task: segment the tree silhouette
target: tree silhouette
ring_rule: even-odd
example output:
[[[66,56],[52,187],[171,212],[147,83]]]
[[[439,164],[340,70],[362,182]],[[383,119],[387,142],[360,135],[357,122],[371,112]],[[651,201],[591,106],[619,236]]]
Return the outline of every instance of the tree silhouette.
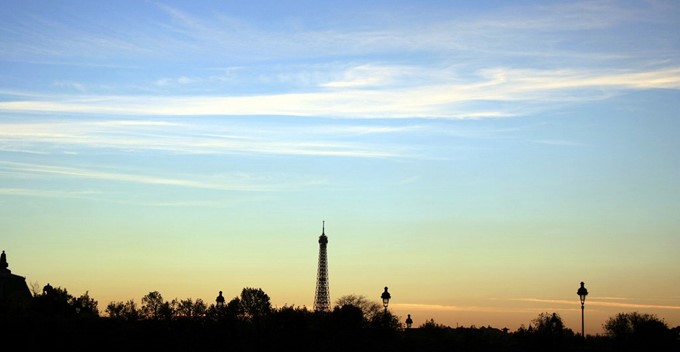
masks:
[[[540,313],[537,318],[532,320],[534,331],[538,333],[554,335],[563,333],[564,325],[561,316],[557,313],[549,313]]]
[[[74,316],[76,313],[76,299],[68,293],[67,289],[59,287],[53,287],[48,284],[44,288],[42,293],[33,298],[33,309],[40,314],[51,316],[70,317]]]
[[[176,305],[175,313],[177,317],[182,318],[190,319],[199,317],[203,317],[206,313],[207,308],[205,304],[202,299],[198,298],[195,302],[190,298],[187,299],[179,300]]]
[[[240,307],[244,317],[245,318],[250,320],[264,317],[270,314],[272,310],[272,307],[270,301],[270,297],[260,288],[244,288],[241,293],[240,300]]]
[[[141,301],[142,303],[141,311],[143,316],[148,319],[159,319],[162,307],[164,302],[161,294],[157,291],[153,291],[142,297]]]
[[[228,318],[232,318],[234,319],[243,317],[243,309],[241,303],[241,299],[237,297],[235,297],[227,303],[224,309],[225,316]]]
[[[306,307],[285,306],[273,311],[276,324],[275,328],[285,330],[290,333],[303,333],[308,329],[313,319],[312,315],[315,313],[309,311]]]
[[[336,305],[333,310],[331,314],[332,319],[335,324],[337,328],[347,330],[356,330],[365,326],[366,322],[363,311],[359,307],[349,304],[342,305]]]
[[[671,331],[665,322],[652,314],[644,314],[636,312],[620,313],[610,318],[603,325],[606,334],[612,338],[617,348],[623,350],[632,350],[663,351],[674,342],[674,337]]]
[[[336,307],[341,307],[347,305],[353,306],[359,308],[363,314],[363,318],[367,321],[373,321],[377,318],[382,318],[384,313],[382,304],[375,301],[371,301],[362,295],[351,294],[342,296],[336,300]]]
[[[680,326],[670,330],[665,322],[654,315],[637,313],[621,313],[611,317],[603,326],[607,335],[588,336],[585,340],[566,327],[559,313],[541,313],[527,325],[523,325],[515,332],[490,327],[449,327],[430,319],[415,329],[404,330],[400,319],[380,304],[358,295],[341,296],[331,312],[308,311],[305,307],[285,306],[279,309],[272,308],[269,296],[260,288],[245,288],[226,305],[206,307],[202,299],[176,299],[165,301],[157,290],[142,297],[142,308],[138,308],[133,300],[109,303],[105,310],[108,316],[98,317],[97,302],[87,292],[77,298],[70,295],[65,288],[47,286],[33,298],[31,314],[21,319],[0,315],[0,328],[8,337],[30,341],[41,341],[41,349],[56,346],[76,350],[103,343],[115,350],[137,349],[141,350],[206,351],[227,350],[231,351],[282,350],[311,351],[341,351],[388,350],[392,352],[441,351],[547,352],[574,351],[608,352],[617,351],[680,351],[680,341],[677,337]]]
[[[424,323],[419,326],[420,329],[429,330],[445,329],[450,328],[447,326],[442,324],[436,323],[434,319],[430,318]]]
[[[86,293],[75,299],[73,304],[77,309],[77,314],[82,317],[90,318],[99,316],[98,302],[89,296],[89,291],[86,291]]]
[[[106,312],[110,318],[115,319],[133,321],[137,320],[142,316],[134,300],[129,300],[126,302],[112,302],[107,305]]]
[[[157,318],[159,319],[166,320],[170,320],[174,318],[175,316],[176,310],[177,300],[174,300],[169,302],[167,301],[163,302],[160,306],[157,313]]]
[[[573,342],[575,334],[571,329],[565,328],[561,317],[557,312],[549,313],[545,312],[539,314],[536,318],[532,320],[531,330],[529,335],[525,335],[531,346],[538,350],[545,350],[560,351],[569,349]]]

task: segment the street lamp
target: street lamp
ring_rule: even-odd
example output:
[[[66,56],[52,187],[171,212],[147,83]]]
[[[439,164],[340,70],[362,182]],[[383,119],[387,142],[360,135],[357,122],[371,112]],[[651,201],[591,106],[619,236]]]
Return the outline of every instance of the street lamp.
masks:
[[[408,316],[405,322],[408,330],[409,329],[410,329],[412,325],[413,321],[412,322],[411,316],[409,313]]]
[[[584,330],[584,305],[586,297],[588,294],[588,292],[584,285],[584,282],[580,282],[580,287],[577,292],[580,298],[582,315],[582,335],[583,339],[585,337]]]
[[[385,314],[387,314],[387,309],[391,296],[389,292],[388,291],[388,287],[386,287],[385,286],[384,291],[381,296],[383,304],[385,310]]]
[[[559,319],[556,314],[557,313],[552,313],[552,316],[550,320],[552,330],[554,333],[557,329],[559,323]]]
[[[81,299],[77,299],[75,305],[75,311],[77,316],[79,315],[82,309],[82,306]]]
[[[222,291],[219,291],[219,294],[217,298],[216,299],[216,307],[219,309],[223,308],[225,304],[225,299],[222,294]]]

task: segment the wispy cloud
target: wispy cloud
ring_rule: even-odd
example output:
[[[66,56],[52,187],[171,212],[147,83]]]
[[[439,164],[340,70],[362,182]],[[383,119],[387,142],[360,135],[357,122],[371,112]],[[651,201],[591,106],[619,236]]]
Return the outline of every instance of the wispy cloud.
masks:
[[[55,81],[53,84],[54,86],[60,88],[64,88],[74,90],[80,93],[82,93],[86,91],[85,85],[81,83],[72,81],[64,81],[58,80],[60,81]]]
[[[533,143],[548,145],[557,146],[572,146],[583,147],[588,145],[586,144],[573,141],[563,140],[534,140]]]
[[[55,96],[50,99],[12,100],[0,102],[0,111],[25,112],[93,113],[104,114],[167,116],[228,115],[274,115],[346,118],[468,118],[514,116],[527,112],[516,108],[497,108],[493,110],[474,106],[473,102],[516,102],[538,109],[548,109],[552,104],[605,99],[631,90],[656,89],[680,89],[680,66],[655,70],[632,72],[596,72],[572,70],[534,70],[501,68],[481,70],[478,79],[460,83],[443,83],[419,85],[406,88],[373,90],[369,89],[339,89],[301,93],[267,94],[240,96],[75,96],[68,97]],[[371,81],[371,78],[355,77],[359,81]]]
[[[416,77],[422,71],[414,67],[368,64],[363,64],[350,67],[344,70],[336,72],[336,77],[332,77],[330,81],[321,83],[320,86],[326,88],[341,88],[374,87],[385,86],[404,83],[406,79]]]
[[[22,188],[0,188],[0,195],[11,196],[39,197],[52,198],[88,198],[98,193],[94,191],[75,191],[53,190],[36,189]]]
[[[135,150],[151,150],[182,154],[260,154],[358,157],[367,158],[406,158],[416,156],[405,147],[373,143],[361,138],[366,135],[423,131],[423,126],[350,125],[346,126],[336,125],[306,126],[301,124],[275,125],[256,125],[232,124],[226,121],[186,119],[170,121],[166,120],[135,119],[88,120],[67,120],[26,123],[16,122],[0,123],[1,150],[10,151],[40,152],[44,153],[55,150],[67,152],[79,148],[109,148],[128,151]]]
[[[497,306],[479,306],[469,305],[471,306],[463,305],[459,306],[453,305],[424,304],[410,303],[401,303],[399,304],[390,305],[395,309],[413,311],[460,312],[500,313],[528,313],[543,312],[542,308],[527,307]]]
[[[659,305],[653,304],[631,303],[618,302],[598,301],[588,300],[588,306],[612,307],[619,308],[648,309],[675,310],[680,310],[680,306],[674,305]],[[515,301],[538,303],[556,304],[575,305],[574,301],[569,300],[549,299],[527,298],[522,298],[518,299],[509,299]]]
[[[284,191],[319,183],[322,181],[313,179],[296,181],[274,180],[259,176],[240,173],[198,177],[194,175],[190,178],[175,178],[151,176],[147,174],[126,173],[107,171],[102,169],[73,167],[26,163],[0,161],[0,171],[7,177],[11,176],[36,178],[41,176],[70,178],[140,184],[152,186],[162,186],[225,191],[247,191],[251,192],[272,191]],[[16,190],[15,195],[21,194],[21,190]],[[25,191],[23,195],[29,195]]]
[[[256,52],[261,57],[315,56],[346,55],[404,52],[422,52],[435,51],[441,53],[484,52],[490,55],[524,55],[528,52],[538,53],[534,48],[547,44],[554,46],[559,45],[559,39],[550,37],[545,34],[585,31],[592,35],[594,30],[613,28],[642,20],[651,21],[656,18],[640,16],[640,13],[660,13],[651,5],[627,6],[611,1],[580,1],[563,4],[542,4],[535,6],[488,8],[484,15],[463,16],[455,11],[455,7],[429,7],[427,3],[419,7],[419,16],[414,16],[411,8],[397,4],[391,6],[390,17],[369,6],[360,12],[335,10],[334,14],[349,25],[341,28],[330,27],[318,28],[287,24],[285,20],[273,19],[276,30],[266,30],[224,12],[207,16],[177,7],[159,5],[160,9],[166,14],[175,33],[181,33],[204,48],[208,47],[239,49],[247,56]],[[426,16],[427,20],[422,19],[422,13],[446,14],[446,16]],[[558,50],[554,50],[554,55],[565,54]],[[330,22],[337,23],[338,18],[331,18]]]
[[[403,303],[402,303],[398,304],[393,304],[393,308],[400,309],[407,309],[415,311],[456,311],[479,312],[497,312],[508,308],[469,306],[440,305],[432,304]]]

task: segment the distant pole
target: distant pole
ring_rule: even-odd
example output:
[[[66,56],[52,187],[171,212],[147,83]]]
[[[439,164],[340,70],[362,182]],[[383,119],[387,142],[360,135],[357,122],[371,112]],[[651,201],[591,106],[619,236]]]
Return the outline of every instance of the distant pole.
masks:
[[[584,325],[584,305],[582,302],[581,306],[582,320],[582,337],[585,338]]]
[[[581,304],[582,326],[582,337],[585,338],[584,319],[584,305],[588,292],[584,285],[584,281],[580,283],[580,288],[578,289],[577,294],[579,295]]]

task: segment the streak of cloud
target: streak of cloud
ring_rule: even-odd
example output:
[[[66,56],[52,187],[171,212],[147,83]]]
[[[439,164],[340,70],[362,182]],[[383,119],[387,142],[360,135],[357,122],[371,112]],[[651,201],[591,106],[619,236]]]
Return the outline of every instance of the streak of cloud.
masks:
[[[647,309],[676,310],[680,310],[680,306],[672,305],[663,305],[649,304],[631,303],[615,302],[597,301],[589,300],[587,304],[590,306],[611,307],[620,308]],[[574,301],[567,300],[549,299],[527,298],[522,298],[518,299],[510,299],[514,301],[541,303],[558,304],[571,305],[575,305]]]
[[[0,188],[0,195],[11,196],[41,197],[48,198],[86,198],[93,195],[97,193],[93,191],[73,191],[51,190],[36,189],[18,188]]]
[[[550,104],[605,99],[632,89],[680,89],[680,66],[655,70],[632,72],[600,72],[549,70],[524,70],[500,68],[481,71],[478,80],[465,83],[427,84],[406,88],[373,90],[363,89],[347,89],[299,93],[267,94],[240,96],[81,96],[62,97],[56,96],[49,99],[13,100],[0,102],[0,111],[15,112],[90,113],[127,115],[172,116],[221,115],[228,116],[259,115],[278,115],[308,117],[358,118],[437,118],[458,119],[488,117],[513,116],[522,114],[521,109],[497,108],[493,110],[470,106],[469,103],[484,101],[515,102],[546,109]],[[371,78],[355,78],[361,82]]]
[[[491,313],[529,313],[542,312],[543,308],[521,307],[510,307],[488,306],[468,306],[464,305],[460,306],[452,305],[418,304],[414,303],[402,303],[400,304],[394,304],[390,306],[395,309],[413,311],[425,311],[448,312],[468,312]]]
[[[194,120],[184,120],[180,121],[119,119],[92,121],[74,119],[65,121],[48,121],[32,123],[14,122],[0,123],[0,140],[3,144],[1,149],[7,151],[45,152],[55,148],[65,149],[82,147],[97,148],[110,148],[122,150],[151,150],[182,154],[254,154],[332,156],[376,158],[410,157],[407,148],[355,141],[354,138],[369,135],[392,133],[406,133],[412,131],[421,131],[424,127],[416,126],[338,126],[327,125],[315,127],[289,125],[281,127],[269,126],[243,126],[218,121]]]
[[[275,182],[266,180],[261,177],[255,177],[245,174],[221,175],[213,177],[204,177],[198,180],[194,175],[193,179],[161,177],[139,174],[104,171],[91,168],[83,168],[37,164],[0,161],[0,171],[7,176],[14,175],[20,177],[59,177],[129,183],[157,186],[163,186],[224,191],[244,191],[251,192],[274,191],[284,191],[322,182],[318,180],[308,180],[295,183],[278,180]],[[21,192],[14,191],[17,195]]]

